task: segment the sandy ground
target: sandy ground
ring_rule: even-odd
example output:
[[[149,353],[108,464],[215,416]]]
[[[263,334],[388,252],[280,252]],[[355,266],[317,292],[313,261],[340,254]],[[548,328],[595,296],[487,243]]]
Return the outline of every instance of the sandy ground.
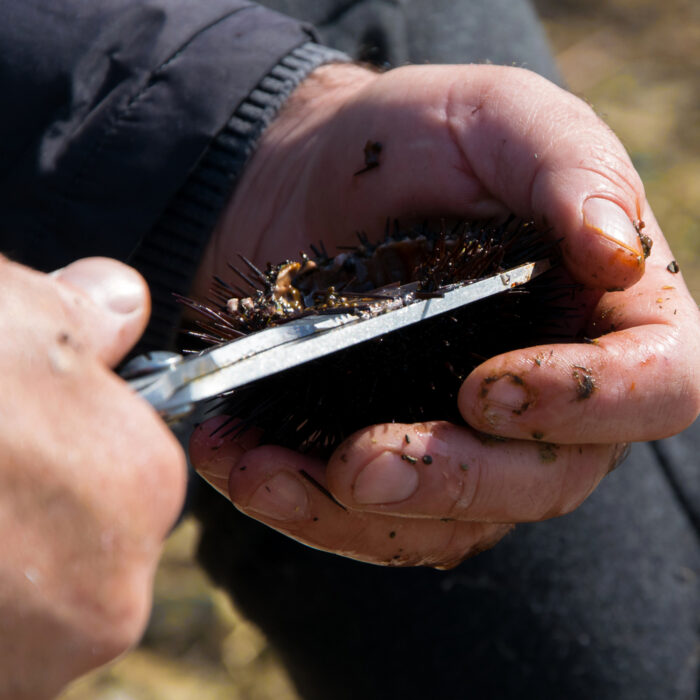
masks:
[[[536,0],[566,84],[575,93],[588,101],[619,135],[644,179],[648,196],[696,299],[700,299],[700,2],[694,0]],[[261,633],[238,614],[225,595],[211,587],[192,559],[198,534],[195,523],[186,520],[169,539],[155,583],[155,600],[152,618],[142,644],[113,665],[78,682],[62,696],[62,700],[219,700],[292,700],[297,697],[285,673]]]

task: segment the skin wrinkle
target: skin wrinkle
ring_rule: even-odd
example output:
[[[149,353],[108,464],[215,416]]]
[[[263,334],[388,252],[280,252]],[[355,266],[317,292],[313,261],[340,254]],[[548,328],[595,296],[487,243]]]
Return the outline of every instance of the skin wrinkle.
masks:
[[[538,182],[541,176],[545,174],[549,175],[554,171],[548,166],[545,168],[544,158],[538,158],[537,166],[536,164],[533,175],[530,180],[527,195],[527,202],[532,213],[536,212],[535,202],[534,200]]]
[[[623,336],[627,343],[633,345],[637,361],[641,364],[647,362],[653,358],[668,358],[676,354],[676,348],[680,346],[680,329],[660,321],[618,329],[615,333],[619,336]],[[618,344],[606,343],[604,335],[598,347],[607,351],[609,358],[613,360],[629,351],[629,348]],[[640,329],[644,332],[645,342],[641,345],[637,336]]]
[[[479,94],[479,99],[470,106],[460,104],[456,106],[457,101],[454,96],[457,87],[453,81],[449,87],[446,93],[444,110],[448,135],[453,145],[467,165],[467,174],[474,178],[475,169],[472,164],[472,159],[458,136],[459,129],[454,125],[465,114],[469,114],[473,120],[477,120],[491,98],[487,91],[482,88]],[[539,179],[542,172],[551,172],[549,165],[545,165],[546,154],[551,146],[538,153],[539,158],[530,178],[525,199],[530,212],[517,212],[525,216],[535,211],[533,196],[536,183]],[[479,177],[482,189],[494,200],[500,201],[483,182]],[[510,145],[506,142],[501,142],[498,149],[501,154]],[[530,116],[528,130],[533,128],[533,121],[532,114],[537,115],[534,107]],[[504,172],[507,168],[495,168],[496,173]],[[496,160],[500,162],[504,160],[503,155],[496,156]],[[463,166],[460,170],[465,170]]]
[[[530,209],[525,215],[531,216],[536,210],[533,199],[533,191],[542,171],[546,168],[546,172],[557,172],[551,169],[550,153],[557,150],[559,143],[567,141],[559,132],[555,140],[551,126],[552,122],[556,122],[559,130],[565,137],[576,128],[572,122],[570,109],[565,109],[559,109],[554,116],[551,112],[546,115],[548,126],[546,132],[548,136],[548,142],[539,145],[537,153],[537,162],[534,169],[530,171],[527,189],[523,194],[522,204]],[[513,129],[511,124],[511,131],[517,131],[517,139],[527,141],[531,134],[537,134],[537,140],[542,138],[541,117],[542,108],[539,102],[533,104],[526,118],[523,118],[517,129]],[[513,154],[502,164],[498,171],[503,173],[503,187],[508,187],[509,183],[507,173],[510,169],[513,158]]]
[[[623,408],[630,400],[629,391],[627,382],[623,378],[619,378],[614,386],[611,386],[609,382],[605,388],[606,399],[600,399]],[[596,413],[597,402],[585,401],[580,403],[582,404],[582,409],[580,423],[585,426],[590,425],[594,425],[598,419]],[[661,399],[659,403],[660,411],[658,422],[663,420],[661,407],[664,402]],[[580,432],[583,434],[587,433],[585,428]]]
[[[534,217],[534,215],[537,210],[534,204],[534,193],[536,189],[536,184],[539,180],[542,173],[549,173],[554,172],[547,161],[549,152],[554,144],[551,140],[546,147],[540,149],[537,154],[536,165],[530,172],[529,180],[523,201],[529,208],[528,212],[522,212],[521,215]],[[536,128],[538,112],[534,105],[528,116],[528,125],[525,130],[528,136]],[[504,189],[508,187],[508,177],[509,163],[510,159],[506,159],[499,171],[505,173],[502,175],[503,181],[501,185]],[[504,152],[506,144],[503,144],[500,150]]]
[[[279,180],[289,184],[289,192],[283,188],[275,188],[272,206],[266,207],[263,211],[262,231],[266,232],[273,230],[279,221],[284,219],[295,220],[295,216],[288,214],[289,210],[293,212],[296,202],[304,199],[293,196],[300,184],[308,180],[307,162],[301,157],[292,166],[292,170],[299,170],[299,176]],[[259,189],[261,184],[268,184],[259,182],[259,178],[265,171],[264,164],[275,153],[258,151],[254,156],[259,157],[256,164],[257,170],[255,177],[248,181],[246,189],[240,188],[234,196],[245,197],[248,191]],[[220,261],[228,261],[233,257],[230,242],[225,235],[220,235],[215,242],[217,255],[216,259]],[[247,255],[252,260],[262,260],[261,250],[267,235],[261,235],[253,240],[253,244]],[[299,127],[290,132],[286,133],[279,140],[283,143],[294,136]],[[303,232],[296,231],[297,238],[302,239]],[[228,222],[223,220],[223,229],[228,229]],[[255,216],[262,216],[259,209]],[[282,149],[287,147],[282,145]]]
[[[639,201],[644,201],[645,197],[644,186],[640,178],[634,170],[623,148],[618,154],[614,152],[609,148],[600,146],[595,138],[595,134],[591,134],[587,140],[591,144],[589,157],[580,161],[578,168],[598,174],[605,178],[614,182],[610,177],[611,173],[617,175],[624,184],[623,188],[634,194],[638,213],[640,206]],[[593,163],[601,163],[606,166],[606,170],[602,171],[592,165],[586,164],[589,159]]]
[[[459,135],[460,130],[456,123],[462,121],[464,113],[468,113],[472,121],[476,122],[479,118],[487,98],[484,94],[483,87],[480,92],[478,101],[474,104],[468,106],[455,98],[455,92],[460,89],[457,85],[457,81],[452,81],[446,91],[443,112],[448,135],[453,147],[460,157],[461,164],[457,166],[459,170],[469,177],[477,180],[482,191],[488,194],[489,199],[499,201],[475,175],[475,171],[471,159],[465,149]]]
[[[365,533],[370,529],[372,524],[371,519],[359,512],[353,511],[352,515],[361,523],[361,527],[357,527],[351,528],[346,532],[344,537],[340,541],[339,547],[333,546],[333,551],[338,551],[348,555],[364,551],[367,548],[363,540]],[[358,550],[356,547],[360,545]]]
[[[596,472],[590,471],[590,477],[588,487],[580,498],[576,502],[571,504],[565,512],[566,513],[572,512],[574,510],[587,499],[608,472],[608,471],[602,474]],[[617,454],[619,445],[613,443],[610,447],[612,453]],[[570,455],[574,455],[578,446],[574,445],[569,446]],[[625,454],[625,450],[623,448],[623,454]]]
[[[445,541],[441,547],[437,549],[438,554],[434,555],[434,560],[430,563],[435,567],[453,567],[462,561],[474,545],[474,540],[478,541],[480,538],[475,538],[470,532],[470,543],[465,549],[464,545],[454,546],[454,543],[459,541],[458,535],[461,531],[461,524],[458,520],[450,523],[444,523],[445,527],[450,531],[446,533]]]
[[[601,190],[592,192],[589,197],[596,197],[606,199],[616,204],[625,211],[632,221],[637,218],[638,203],[637,192],[633,187],[621,174],[617,173],[626,186],[626,187],[614,182],[610,176],[611,171],[604,171],[585,165],[581,164],[577,169],[581,171],[589,172],[601,176],[623,191],[622,194],[627,194],[625,191],[628,187],[634,195],[634,201],[635,211],[630,212],[629,204],[626,198],[619,195],[620,193]]]
[[[484,183],[482,178],[477,176],[472,160],[463,143],[458,136],[460,130],[459,123],[469,119],[475,122],[483,111],[490,96],[490,92],[487,87],[482,86],[477,100],[466,106],[463,101],[455,98],[454,93],[462,90],[462,86],[453,80],[446,92],[443,109],[439,111],[442,117],[449,140],[458,159],[457,163],[450,165],[454,170],[469,180],[474,191],[467,200],[477,218],[498,218],[511,212],[503,203]],[[478,129],[478,126],[472,125],[471,129]]]
[[[606,162],[607,168],[604,172],[598,170],[595,166],[584,161],[580,167],[583,170],[590,172],[598,173],[605,177],[622,190],[634,195],[635,212],[633,212],[633,219],[640,209],[640,202],[645,198],[644,186],[639,178],[634,177],[634,173],[630,171],[630,166],[628,160],[617,156],[611,156],[608,154],[597,155],[597,160]]]
[[[511,524],[505,525],[497,523],[475,523],[470,528],[469,545],[456,548],[455,553],[447,558],[442,559],[441,561],[432,563],[433,568],[441,570],[449,570],[459,565],[462,561],[490,548],[501,539],[503,535],[515,527]],[[455,534],[460,525],[467,525],[464,523],[456,523]]]
[[[571,402],[576,403],[579,408],[579,413],[577,417],[577,421],[580,427],[579,431],[582,436],[586,434],[588,430],[594,428],[599,419],[598,414],[598,407],[597,396],[582,400],[578,397],[578,380],[573,374],[574,371],[582,372],[577,369],[578,365],[572,364],[571,369]],[[622,404],[628,399],[622,394],[627,392],[623,382],[619,382],[619,392],[616,403]],[[595,370],[591,372],[592,377],[597,377]],[[609,395],[612,388],[608,386],[606,390]],[[557,452],[558,457],[562,456],[560,452]],[[561,447],[561,443],[556,443]]]
[[[615,186],[626,192],[633,192],[637,209],[639,209],[638,201],[640,190],[644,192],[638,178],[631,180],[629,172],[630,166],[626,159],[621,156],[611,155],[611,149],[592,147],[597,155],[597,159],[607,163],[609,168],[605,171],[585,165],[585,160],[580,161],[577,168],[583,170],[594,173],[609,181]],[[527,200],[532,211],[535,211],[533,195],[536,183],[540,177],[541,170],[552,148],[556,148],[558,143],[565,141],[568,134],[581,131],[581,122],[586,121],[582,114],[573,113],[569,109],[560,111],[558,122],[563,122],[560,131],[565,137],[558,136],[556,143],[552,141],[538,152],[539,160],[531,179]],[[538,112],[533,108],[534,121],[537,122]],[[633,220],[637,212],[628,213]],[[548,167],[547,172],[557,172]],[[594,138],[591,143],[597,143]],[[596,115],[596,122],[600,121]],[[621,181],[616,183],[617,177]],[[577,117],[572,121],[572,116]]]
[[[688,397],[689,411],[689,416],[696,416],[700,410],[700,389],[698,386],[700,383],[692,376],[687,376],[682,384],[683,390],[683,394]],[[692,371],[687,374],[692,375]]]
[[[550,507],[545,510],[533,519],[535,521],[551,519],[569,512],[574,507],[569,507],[566,497],[568,490],[568,485],[566,476],[570,471],[572,467],[572,456],[573,450],[576,446],[557,445],[557,467],[560,471],[558,487],[558,494],[552,500]],[[578,495],[575,503],[580,502]]]
[[[474,489],[472,491],[470,498],[466,499],[465,494],[470,478],[470,474],[466,473],[460,473],[459,478],[459,491],[457,495],[453,500],[451,505],[447,512],[448,517],[455,517],[461,520],[469,520],[465,516],[474,501],[477,491],[480,479],[480,468],[474,467],[477,469],[476,482]]]
[[[630,449],[630,443],[619,443],[611,445],[611,457],[608,468],[608,473],[614,471],[628,456]],[[589,496],[595,488],[595,484],[593,484],[590,489],[585,498]]]
[[[471,497],[465,505],[461,505],[460,520],[468,520],[468,512],[477,500],[480,495],[482,479],[482,471],[483,467],[480,461],[475,461],[462,480],[462,494],[471,477],[475,479],[475,483],[472,492]],[[460,499],[455,505],[462,504],[462,496]],[[452,514],[453,509],[449,510]]]

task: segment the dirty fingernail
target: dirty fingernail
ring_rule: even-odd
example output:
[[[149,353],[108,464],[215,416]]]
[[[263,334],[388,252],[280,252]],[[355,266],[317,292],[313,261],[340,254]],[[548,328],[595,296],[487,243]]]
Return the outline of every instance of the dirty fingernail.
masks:
[[[280,472],[258,487],[249,500],[245,510],[254,512],[270,519],[286,521],[299,521],[309,518],[309,506],[308,495],[305,487],[301,482],[299,478],[287,472]]]
[[[483,388],[484,404],[484,416],[493,424],[511,420],[515,416],[521,415],[532,405],[532,400],[523,382],[519,377],[508,374],[497,379],[491,383],[486,383]]]
[[[643,255],[643,251],[639,236],[632,222],[624,210],[612,201],[599,197],[592,197],[583,202],[583,215],[584,225],[594,233],[603,236],[609,240],[622,246],[638,256]]]
[[[408,462],[395,453],[386,451],[382,453],[367,464],[359,474],[354,483],[353,492],[355,502],[359,504],[376,504],[400,502],[412,496],[418,488],[419,478],[416,469]]]

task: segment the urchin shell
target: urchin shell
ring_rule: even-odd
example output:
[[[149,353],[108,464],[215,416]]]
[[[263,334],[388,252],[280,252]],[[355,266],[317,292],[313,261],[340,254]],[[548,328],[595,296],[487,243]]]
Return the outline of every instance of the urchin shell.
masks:
[[[554,339],[569,291],[554,283],[552,274],[548,273],[527,285],[409,327],[237,389],[221,398],[214,410],[236,418],[229,429],[235,433],[252,426],[262,429],[264,442],[327,454],[347,436],[361,427],[382,422],[414,422],[440,419],[460,422],[456,398],[461,383],[477,364],[496,354]],[[417,282],[418,296],[436,296],[444,286],[497,273],[522,263],[556,255],[556,245],[531,223],[512,219],[501,225],[462,222],[449,228],[425,226],[405,230],[395,225],[375,244],[362,235],[358,245],[331,257],[322,245],[300,260],[269,264],[264,272],[242,258],[242,267],[232,267],[237,283],[216,279],[208,303],[188,302],[201,316],[199,339],[214,345],[307,315],[342,312],[380,314],[393,286]]]

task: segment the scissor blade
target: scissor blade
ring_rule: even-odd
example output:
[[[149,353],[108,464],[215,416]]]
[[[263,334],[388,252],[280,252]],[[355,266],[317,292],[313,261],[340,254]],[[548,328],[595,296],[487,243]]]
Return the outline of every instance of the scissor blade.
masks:
[[[228,386],[230,380],[223,381],[221,389],[206,389],[211,394],[195,399],[186,399],[187,392],[193,392],[194,385],[208,377],[210,383],[217,384],[216,378],[224,368],[234,366],[248,358],[259,358],[272,349],[290,342],[327,330],[343,323],[359,320],[358,317],[348,314],[342,315],[338,314],[325,317],[312,317],[299,319],[278,327],[267,329],[226,343],[188,358],[153,376],[143,376],[131,381],[132,386],[148,401],[164,415],[178,416],[181,412],[178,407],[185,407],[192,401],[201,401],[218,395],[234,386]]]
[[[179,383],[182,387],[158,408],[176,413],[179,406],[204,401],[255,381],[416,323],[521,285],[549,269],[550,263],[546,260],[527,264],[479,281],[461,285],[447,291],[440,297],[414,301],[403,307],[367,319],[349,314],[302,318],[288,324],[254,334],[218,347],[200,356],[186,360],[178,369],[170,373],[173,386]]]

